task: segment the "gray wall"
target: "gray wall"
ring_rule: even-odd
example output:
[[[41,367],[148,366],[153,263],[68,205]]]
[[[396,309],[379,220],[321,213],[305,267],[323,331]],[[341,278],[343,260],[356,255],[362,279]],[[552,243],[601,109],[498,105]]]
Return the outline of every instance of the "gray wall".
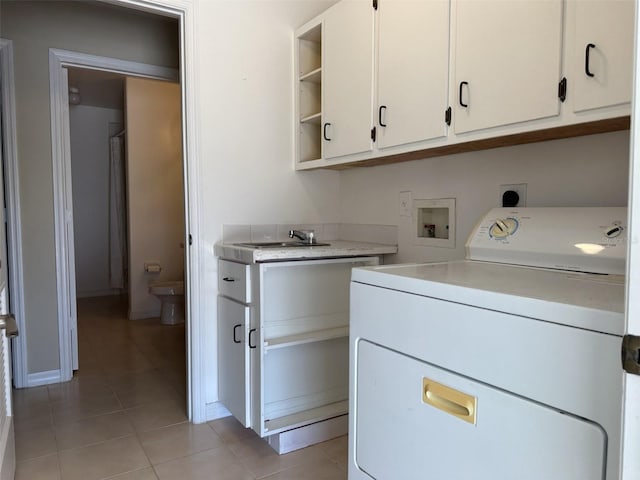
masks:
[[[40,2],[3,0],[0,4],[0,36],[13,41],[14,49],[18,151],[23,248],[24,294],[27,347],[28,347],[27,368],[29,373],[57,370],[59,365],[53,203],[48,56],[49,47],[177,68],[178,64],[178,37],[176,24],[162,17],[152,21],[137,12],[95,2]]]

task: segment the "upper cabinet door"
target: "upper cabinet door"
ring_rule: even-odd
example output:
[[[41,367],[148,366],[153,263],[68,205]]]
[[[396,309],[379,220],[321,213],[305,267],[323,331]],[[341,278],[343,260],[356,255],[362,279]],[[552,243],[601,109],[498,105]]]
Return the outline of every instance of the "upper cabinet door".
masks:
[[[559,115],[558,83],[560,78],[562,35],[562,0],[454,0],[455,41],[454,126],[455,133],[462,133]]]
[[[449,0],[416,1],[412,0],[379,0],[378,25],[377,104],[376,121],[379,128],[377,144],[379,148],[383,148],[443,137],[446,135],[445,111],[448,105],[449,57]]]
[[[567,20],[575,33],[571,46],[571,79],[574,91],[573,107],[576,112],[631,102],[635,12],[633,0],[573,0],[568,3]]]
[[[374,9],[370,0],[350,0],[340,2],[327,11],[323,23],[322,53],[323,61],[323,106],[322,113],[323,158],[333,158],[372,150],[373,144],[371,137],[372,122],[373,42]]]

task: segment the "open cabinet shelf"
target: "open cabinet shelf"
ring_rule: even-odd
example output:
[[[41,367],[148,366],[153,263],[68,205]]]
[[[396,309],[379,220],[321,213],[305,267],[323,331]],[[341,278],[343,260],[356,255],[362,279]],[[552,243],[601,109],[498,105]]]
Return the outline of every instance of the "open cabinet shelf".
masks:
[[[348,337],[349,333],[349,326],[344,326],[316,331],[300,334],[285,336],[277,338],[269,339],[264,342],[264,347],[265,351],[299,345],[315,342],[319,342],[339,338]]]
[[[297,127],[298,137],[297,142],[296,163],[322,159],[322,134],[321,130],[322,118],[322,23],[318,22],[301,30],[296,33],[296,60],[297,64],[296,73],[297,95],[296,104],[298,123]]]
[[[320,84],[321,82],[321,74],[322,70],[321,68],[317,68],[317,69],[300,76],[299,80],[302,82],[308,82],[316,84]]]
[[[293,414],[273,419],[265,420],[265,430],[269,435],[299,427],[343,415],[348,413],[348,400],[344,400]]]

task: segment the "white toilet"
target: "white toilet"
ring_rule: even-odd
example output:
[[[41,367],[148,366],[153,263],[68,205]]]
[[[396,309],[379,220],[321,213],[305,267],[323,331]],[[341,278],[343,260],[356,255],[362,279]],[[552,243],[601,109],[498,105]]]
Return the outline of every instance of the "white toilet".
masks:
[[[161,302],[161,324],[170,325],[174,325],[184,323],[184,281],[164,281],[150,284],[149,288],[149,292],[159,298]]]

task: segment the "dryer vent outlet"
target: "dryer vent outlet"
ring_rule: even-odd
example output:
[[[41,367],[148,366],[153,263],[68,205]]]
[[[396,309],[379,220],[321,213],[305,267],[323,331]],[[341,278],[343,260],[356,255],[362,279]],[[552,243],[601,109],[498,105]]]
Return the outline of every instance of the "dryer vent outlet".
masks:
[[[526,207],[526,196],[527,184],[523,183],[521,184],[510,184],[500,185],[498,204],[503,207]]]

